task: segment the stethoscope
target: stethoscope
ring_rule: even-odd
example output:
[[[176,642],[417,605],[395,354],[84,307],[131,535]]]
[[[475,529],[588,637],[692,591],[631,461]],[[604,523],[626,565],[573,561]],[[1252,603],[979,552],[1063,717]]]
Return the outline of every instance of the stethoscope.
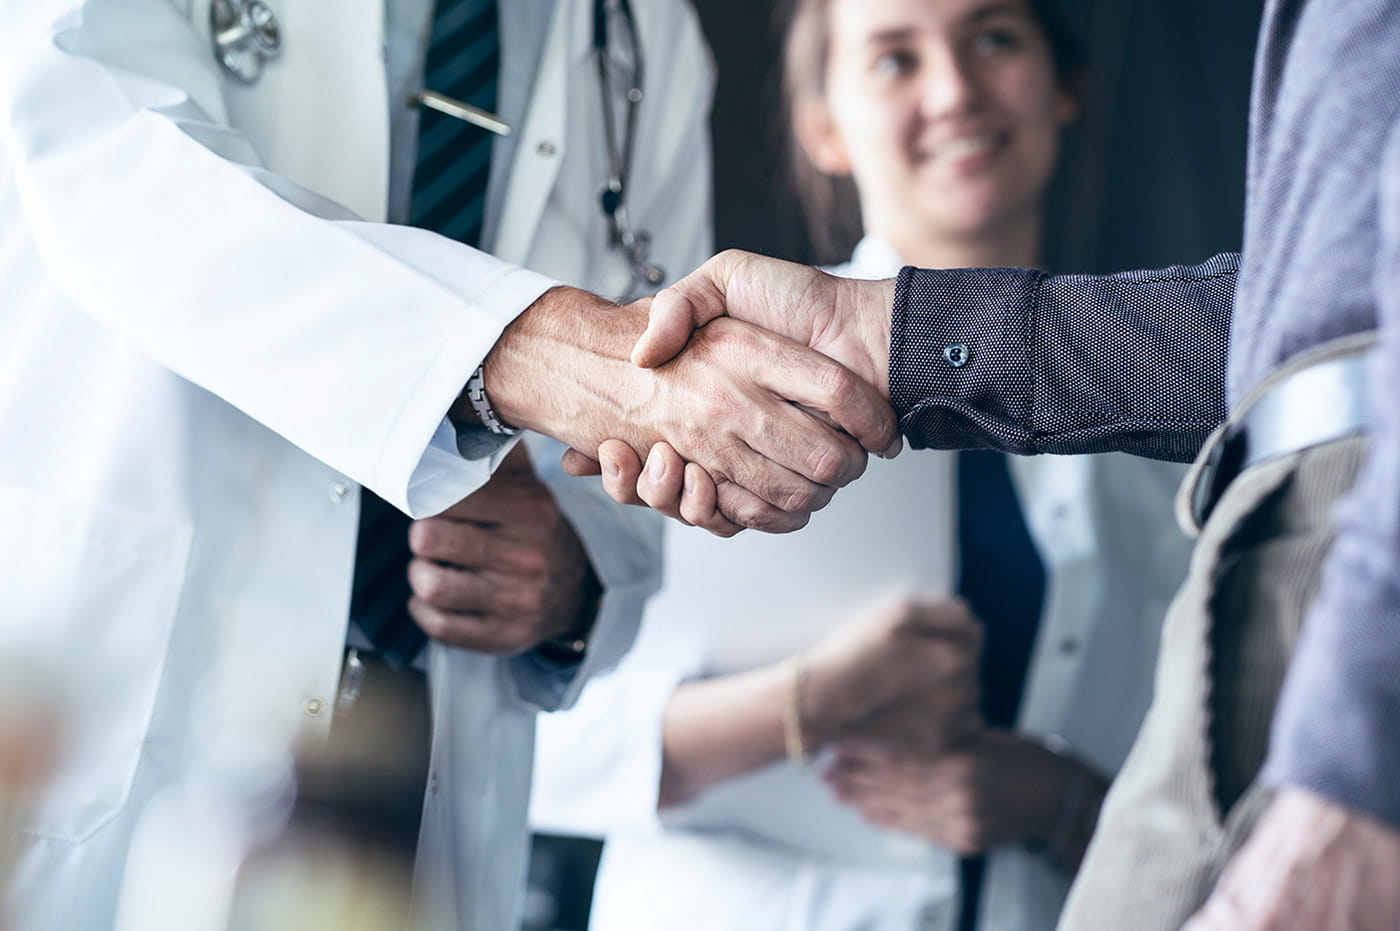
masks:
[[[607,181],[600,195],[600,206],[607,221],[610,245],[625,255],[633,278],[629,291],[659,286],[665,279],[665,270],[649,260],[651,233],[633,228],[625,203],[633,157],[637,111],[643,99],[643,57],[639,33],[630,0],[594,0],[592,41],[606,139]],[[281,31],[276,16],[264,0],[211,0],[210,27],[215,57],[225,69],[243,83],[256,83],[265,64],[282,53]],[[613,78],[610,54],[610,8],[615,5],[620,15],[632,62],[631,74],[625,90],[625,117],[620,138],[612,100]],[[494,114],[427,89],[415,101],[503,136],[510,132],[510,126]]]
[[[642,89],[644,66],[641,44],[630,0],[615,0],[622,17],[633,65],[625,96],[626,115],[621,138],[618,138],[612,93],[612,71],[609,53],[609,0],[594,0],[593,45],[598,74],[608,166],[607,183],[600,196],[600,205],[609,225],[611,243],[627,257],[635,285],[658,287],[665,278],[665,270],[649,261],[651,234],[633,228],[626,207],[626,195],[634,148],[636,115],[644,95]]]

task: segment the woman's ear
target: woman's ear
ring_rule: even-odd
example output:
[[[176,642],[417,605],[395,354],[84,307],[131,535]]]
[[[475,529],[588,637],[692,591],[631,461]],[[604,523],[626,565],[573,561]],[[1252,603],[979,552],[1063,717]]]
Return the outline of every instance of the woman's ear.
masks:
[[[818,94],[805,94],[794,101],[793,126],[795,136],[809,160],[821,173],[833,176],[847,176],[851,174],[851,164],[844,141],[824,100]]]

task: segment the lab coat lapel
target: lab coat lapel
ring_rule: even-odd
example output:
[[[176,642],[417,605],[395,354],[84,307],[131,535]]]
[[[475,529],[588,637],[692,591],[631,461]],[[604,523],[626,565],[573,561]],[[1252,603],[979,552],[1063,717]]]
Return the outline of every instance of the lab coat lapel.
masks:
[[[514,130],[520,134],[515,159],[510,171],[499,227],[493,242],[484,243],[485,247],[499,258],[519,264],[527,264],[540,222],[566,151],[567,116],[566,112],[568,65],[577,53],[580,45],[589,42],[587,3],[556,0],[540,67],[522,125]]]
[[[337,0],[333,5],[316,0],[268,0],[283,30],[283,54],[265,67],[260,78],[248,86],[228,77],[224,94],[230,121],[248,136],[268,168],[347,207],[366,220],[383,221],[387,216],[389,139],[387,89],[384,60],[384,0]],[[205,42],[209,43],[209,0],[190,0],[190,20]]]

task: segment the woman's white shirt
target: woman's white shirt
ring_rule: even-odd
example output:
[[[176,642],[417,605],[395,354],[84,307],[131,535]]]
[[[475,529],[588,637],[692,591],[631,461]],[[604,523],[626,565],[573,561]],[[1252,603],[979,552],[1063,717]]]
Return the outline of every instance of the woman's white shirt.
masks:
[[[830,798],[816,768],[778,764],[712,788],[691,803],[656,816],[662,718],[675,686],[686,679],[737,672],[779,660],[812,644],[827,632],[897,593],[950,591],[956,568],[955,456],[942,452],[907,451],[895,461],[872,460],[865,476],[844,490],[800,533],[776,538],[750,533],[725,541],[679,525],[668,526],[665,583],[647,610],[636,647],[615,673],[590,683],[576,709],[541,721],[531,822],[538,829],[607,837],[594,898],[592,926],[600,931],[679,928],[939,929],[951,926],[957,907],[957,864],[951,854],[903,834],[874,828]],[[1062,737],[1075,753],[1110,774],[1120,766],[1148,704],[1160,619],[1184,568],[1189,543],[1172,522],[1171,501],[1183,467],[1116,455],[1013,459],[1012,472],[1026,518],[1047,568],[1046,600],[1020,714],[1020,730]],[[983,892],[983,929],[1052,929],[1069,881],[1041,855],[1010,847],[992,854]],[[889,246],[868,236],[836,274],[888,278],[903,264]]]

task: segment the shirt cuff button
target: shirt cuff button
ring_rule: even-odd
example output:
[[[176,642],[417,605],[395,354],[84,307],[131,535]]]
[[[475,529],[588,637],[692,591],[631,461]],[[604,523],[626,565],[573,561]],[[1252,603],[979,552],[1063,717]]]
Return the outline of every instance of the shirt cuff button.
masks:
[[[968,348],[965,344],[959,343],[955,343],[945,347],[943,351],[943,356],[946,362],[953,368],[960,368],[966,365],[969,359],[970,353]]]

